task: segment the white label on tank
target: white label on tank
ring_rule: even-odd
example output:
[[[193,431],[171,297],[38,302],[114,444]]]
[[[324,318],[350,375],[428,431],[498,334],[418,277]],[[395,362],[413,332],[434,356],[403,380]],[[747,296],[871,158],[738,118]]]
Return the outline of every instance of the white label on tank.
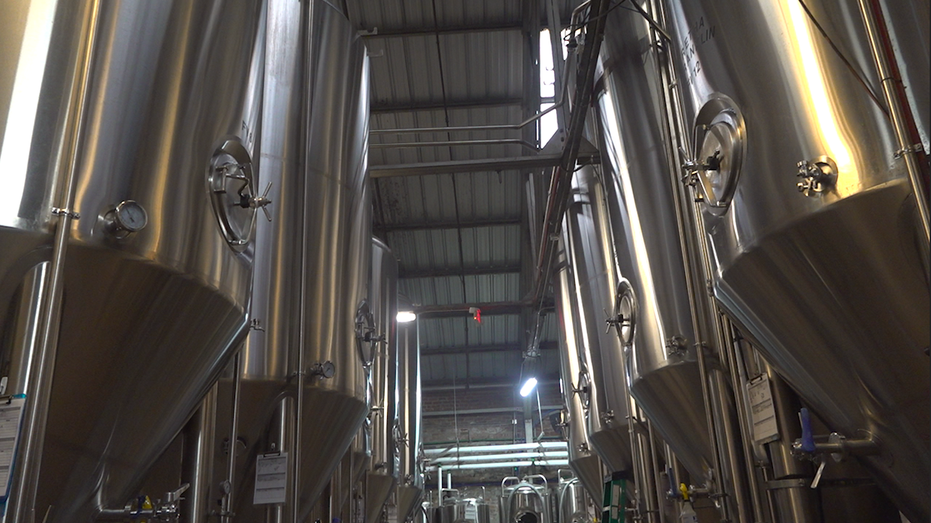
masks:
[[[286,452],[257,456],[254,501],[254,505],[282,503],[286,502],[287,470],[288,456]]]
[[[478,523],[478,509],[477,505],[468,504],[465,509],[465,520]]]
[[[768,376],[764,374],[750,380],[747,385],[753,428],[753,438],[758,443],[764,443],[778,439],[779,435],[774,406]]]
[[[23,407],[25,401],[24,397],[10,398],[9,403],[0,403],[0,499],[5,499],[7,495],[12,472],[13,459],[18,441]]]

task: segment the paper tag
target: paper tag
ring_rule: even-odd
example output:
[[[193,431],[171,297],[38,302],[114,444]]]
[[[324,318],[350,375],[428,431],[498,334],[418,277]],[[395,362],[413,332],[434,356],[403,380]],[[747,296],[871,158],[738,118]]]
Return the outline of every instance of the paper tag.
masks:
[[[465,508],[465,520],[477,523],[478,521],[478,507],[472,504],[468,504]]]
[[[767,375],[763,374],[751,380],[747,385],[753,428],[753,438],[758,443],[764,443],[778,439],[779,435],[775,412],[769,380]]]
[[[287,472],[288,456],[286,452],[266,455],[258,455],[256,463],[256,475],[254,497],[254,505],[282,503],[286,502]]]
[[[0,496],[4,500],[7,496],[12,472],[13,460],[19,437],[22,412],[25,401],[25,397],[12,398],[9,404],[0,404]]]

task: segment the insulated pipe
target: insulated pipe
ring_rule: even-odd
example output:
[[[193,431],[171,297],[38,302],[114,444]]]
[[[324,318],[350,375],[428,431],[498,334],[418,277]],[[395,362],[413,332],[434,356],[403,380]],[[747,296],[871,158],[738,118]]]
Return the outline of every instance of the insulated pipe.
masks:
[[[931,240],[931,223],[929,223],[929,207],[927,190],[924,186],[921,170],[917,158],[921,151],[921,141],[913,131],[916,127],[907,108],[907,101],[903,92],[902,82],[891,49],[891,45],[879,3],[875,0],[859,0],[858,4],[870,45],[872,57],[881,81],[884,95],[899,149],[896,154],[904,159],[908,175],[916,201],[925,241],[925,249],[924,256],[928,255],[928,244]]]
[[[524,461],[501,462],[491,463],[473,463],[457,465],[451,465],[440,467],[427,467],[426,471],[471,470],[502,468],[528,467],[535,466],[558,467],[568,466],[568,460],[565,459],[561,460],[546,460]]]
[[[541,442],[537,443],[524,443],[518,444],[496,445],[471,446],[463,447],[450,447],[443,449],[425,449],[423,453],[427,456],[442,455],[454,452],[460,454],[471,453],[494,452],[501,452],[523,450],[552,449],[567,450],[569,445],[565,442]]]
[[[568,457],[568,450],[560,451],[522,452],[507,454],[483,454],[466,456],[450,457],[440,457],[431,459],[432,464],[445,466],[449,464],[484,461],[541,458],[545,459],[550,458],[563,458]]]
[[[28,391],[21,422],[20,444],[15,459],[19,464],[13,471],[5,521],[12,523],[32,523],[38,519],[35,508],[57,352],[64,281],[64,265],[72,220],[80,216],[72,209],[75,199],[78,166],[84,139],[84,120],[88,99],[94,50],[98,31],[100,2],[94,0],[87,11],[83,39],[84,46],[78,56],[71,86],[64,143],[61,149],[66,157],[57,159],[58,172],[64,173],[60,182],[62,192],[59,207],[52,208],[52,213],[60,218],[55,231],[51,266],[48,277],[48,287],[40,312],[43,319],[39,335],[38,349],[30,365],[34,370],[35,382],[25,385]]]

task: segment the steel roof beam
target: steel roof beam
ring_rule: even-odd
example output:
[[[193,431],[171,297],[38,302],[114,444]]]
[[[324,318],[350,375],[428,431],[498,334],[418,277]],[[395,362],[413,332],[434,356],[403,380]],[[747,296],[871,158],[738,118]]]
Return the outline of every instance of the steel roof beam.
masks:
[[[361,37],[367,40],[400,37],[417,36],[448,35],[474,33],[487,33],[505,31],[519,31],[523,27],[518,20],[517,22],[503,22],[491,23],[480,25],[454,25],[437,28],[431,27],[414,27],[376,28],[376,30],[371,32],[366,31],[360,32]]]
[[[514,344],[494,345],[484,345],[468,347],[443,347],[437,348],[421,347],[421,356],[432,356],[458,354],[492,353],[497,352],[520,352],[526,349],[519,344],[515,343]],[[543,341],[540,345],[541,350],[549,351],[558,349],[558,344],[554,341]]]
[[[428,100],[401,102],[372,102],[370,109],[372,114],[378,114],[432,110],[437,110],[446,108],[453,109],[467,109],[498,108],[504,106],[518,106],[523,103],[523,99],[519,97],[509,97],[507,98],[492,98],[456,99],[448,100],[444,107],[443,100]]]
[[[473,307],[481,309],[481,316],[514,314],[518,314],[525,308],[535,304],[526,300],[520,301],[510,301],[433,305],[414,307],[414,312],[419,316],[426,319],[471,316],[469,309]],[[544,309],[548,310],[553,308],[553,301],[548,298],[544,300]]]
[[[562,160],[562,153],[556,154],[540,154],[531,156],[519,157],[475,159],[456,161],[426,162],[407,164],[381,165],[373,165],[369,167],[369,174],[371,178],[379,178],[401,176],[416,176],[438,174],[483,172],[496,172],[510,170],[531,170],[558,166]],[[597,152],[584,157],[579,156],[579,163],[599,163]]]
[[[513,225],[519,225],[522,223],[520,217],[509,217],[505,218],[481,219],[459,222],[425,222],[409,223],[387,224],[377,224],[373,225],[373,231],[377,233],[381,233],[423,230],[454,229],[458,228],[462,229],[477,228]]]
[[[399,271],[399,279],[407,279],[438,277],[461,276],[498,275],[517,273],[520,271],[520,265],[497,265],[499,266],[481,267],[467,267],[463,268],[455,267],[437,267],[422,269],[403,269]]]

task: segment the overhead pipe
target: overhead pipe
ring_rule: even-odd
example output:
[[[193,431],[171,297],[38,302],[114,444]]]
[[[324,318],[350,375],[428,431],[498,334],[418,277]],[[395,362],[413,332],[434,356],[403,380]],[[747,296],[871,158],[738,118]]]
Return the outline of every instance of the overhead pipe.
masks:
[[[463,454],[493,452],[501,452],[527,450],[548,449],[568,450],[568,445],[565,441],[553,442],[523,443],[515,444],[469,446],[463,447],[450,447],[442,449],[425,449],[423,453],[427,456],[436,456],[445,455],[451,453]]]
[[[386,143],[376,143],[370,144],[369,148],[390,148],[394,149],[401,148],[411,148],[435,146],[464,146],[487,145],[499,145],[516,144],[535,151],[541,150],[536,145],[521,139],[490,139],[488,140],[460,140],[438,141],[410,142]]]
[[[449,464],[484,461],[491,461],[523,459],[534,459],[541,458],[545,459],[552,458],[568,458],[568,449],[545,452],[547,451],[529,452],[518,452],[506,454],[484,454],[461,456],[438,457],[429,460],[430,464],[447,466]]]
[[[376,135],[381,134],[407,134],[430,133],[455,132],[489,131],[498,130],[520,130],[530,124],[538,120],[550,112],[563,105],[565,101],[562,95],[557,102],[553,105],[518,124],[483,125],[479,126],[462,126],[440,127],[411,128],[397,129],[376,129],[370,130],[370,134]],[[388,145],[386,144],[372,144],[375,145]]]
[[[573,13],[570,41],[574,41],[576,32],[580,27],[577,20],[584,7],[591,5],[589,13],[589,32],[578,64],[576,81],[570,109],[570,119],[561,163],[553,170],[540,241],[540,250],[537,259],[534,286],[530,295],[532,303],[538,308],[543,299],[555,258],[555,243],[563,216],[566,210],[571,186],[571,180],[582,139],[582,133],[592,92],[592,84],[607,17],[602,16],[611,0],[588,0],[579,6]],[[538,314],[532,338],[531,347],[538,346],[544,318]],[[568,91],[568,73],[564,79],[564,93]],[[572,69],[567,65],[566,70]]]
[[[541,467],[563,467],[568,466],[568,459],[560,460],[542,460],[501,462],[489,463],[473,463],[456,465],[430,466],[426,467],[426,471],[473,470],[501,468],[512,468],[538,466]]]

